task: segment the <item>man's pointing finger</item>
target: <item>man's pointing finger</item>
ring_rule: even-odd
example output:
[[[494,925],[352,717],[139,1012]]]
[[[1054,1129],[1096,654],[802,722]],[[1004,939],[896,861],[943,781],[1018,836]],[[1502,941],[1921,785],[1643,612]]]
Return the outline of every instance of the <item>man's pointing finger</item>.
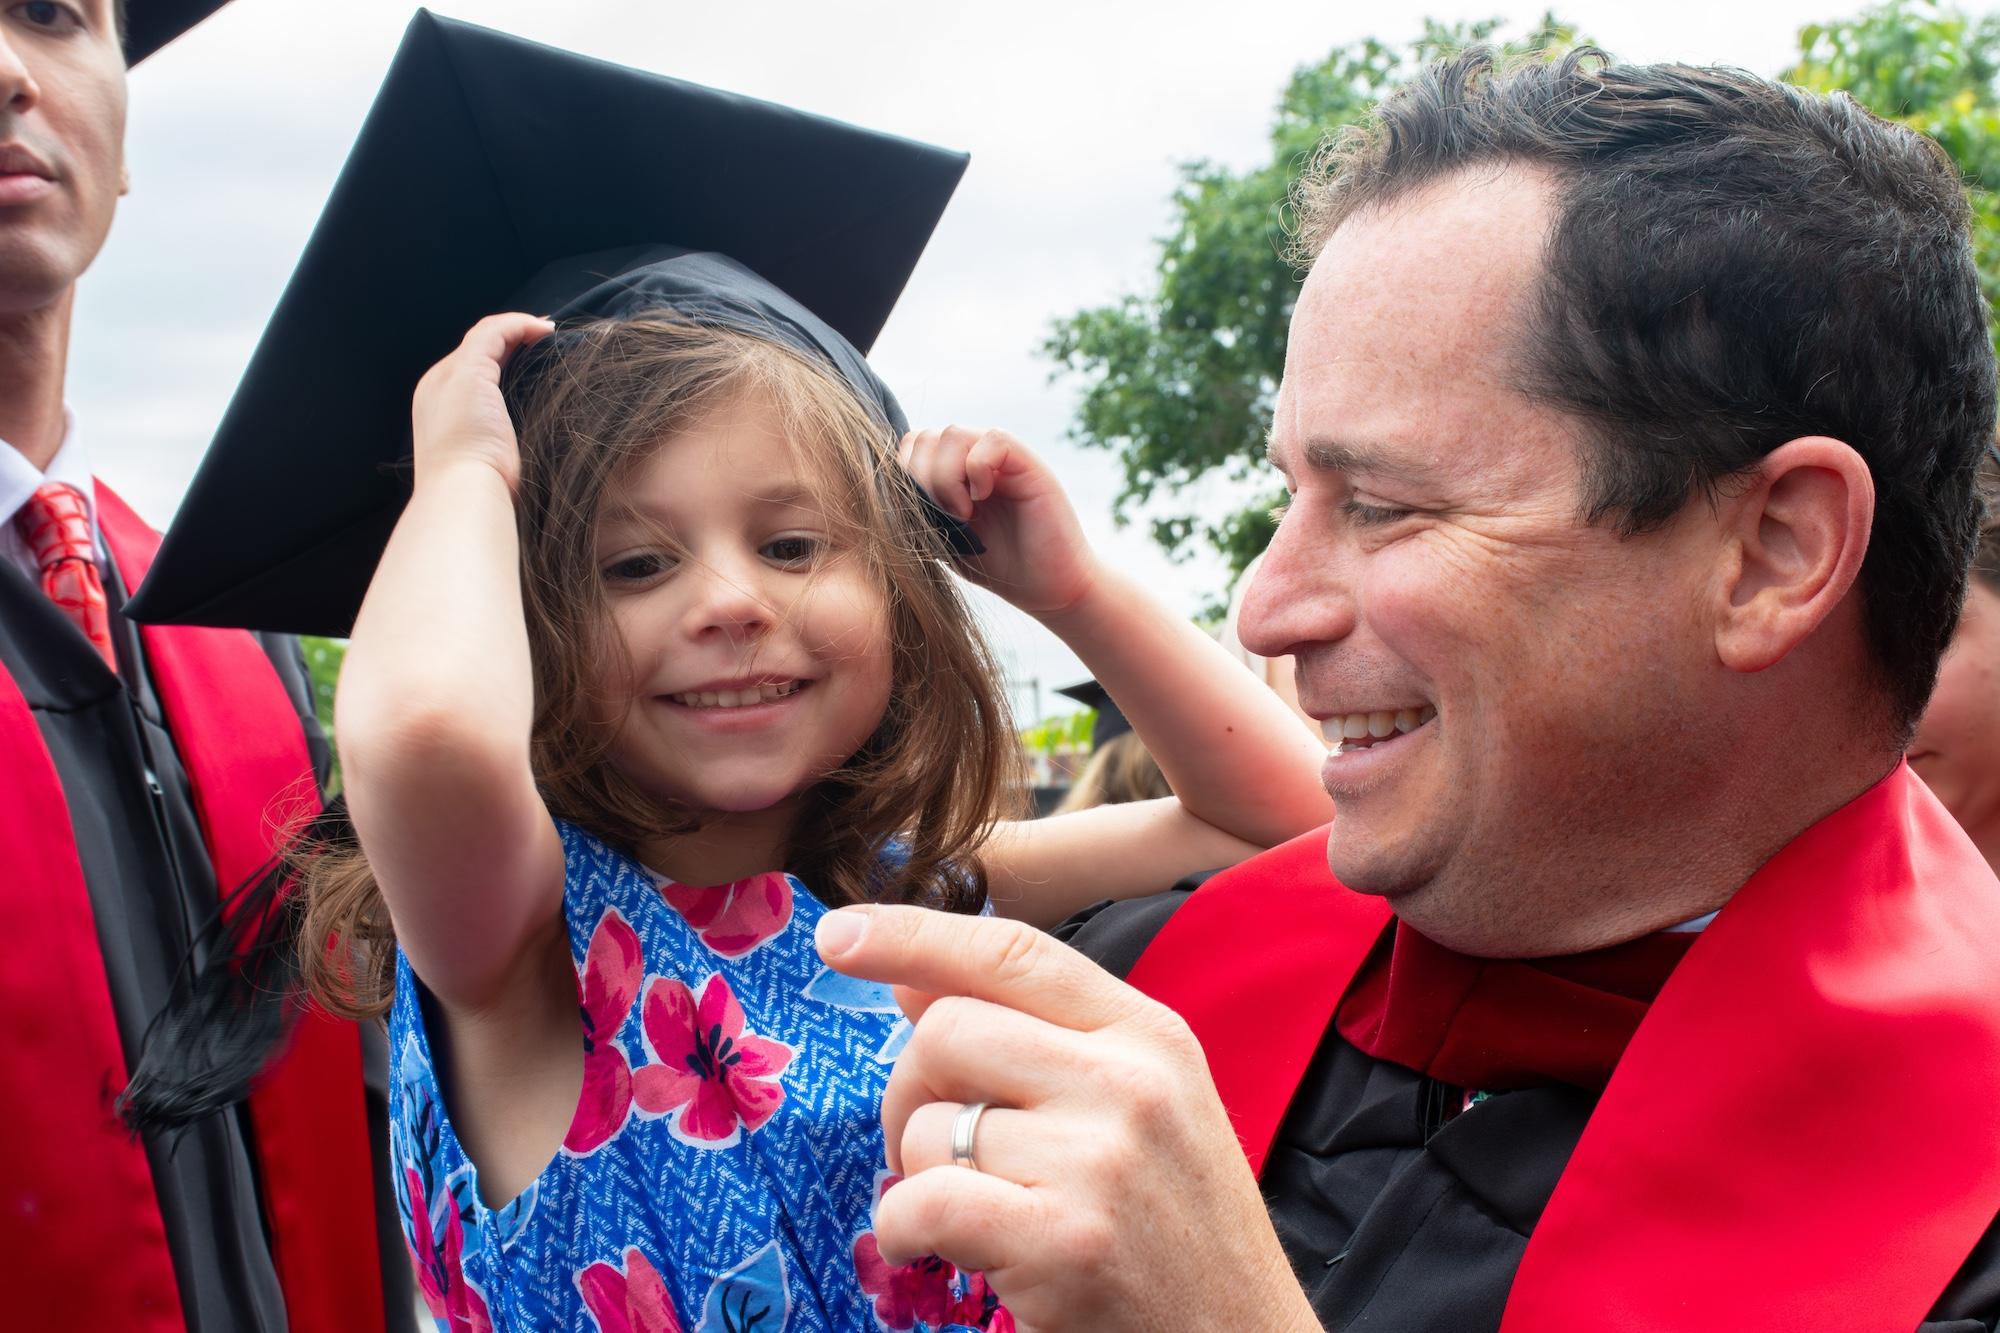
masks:
[[[965,916],[906,906],[849,907],[828,914],[819,922],[817,940],[821,957],[839,972],[939,995],[964,995],[999,1004],[1062,1027],[1090,1031],[1132,1018],[1152,1003],[1076,952],[1026,924],[1003,919]]]

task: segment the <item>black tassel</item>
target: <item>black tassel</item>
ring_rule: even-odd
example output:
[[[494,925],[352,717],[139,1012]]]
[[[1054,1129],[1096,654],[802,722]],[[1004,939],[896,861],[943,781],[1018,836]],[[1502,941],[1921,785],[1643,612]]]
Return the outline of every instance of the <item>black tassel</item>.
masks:
[[[179,968],[168,1004],[149,1023],[127,1086],[117,1099],[117,1112],[136,1134],[172,1133],[247,1098],[257,1078],[282,1047],[304,999],[296,950],[299,905],[287,898],[296,871],[282,860],[274,860],[250,880],[233,890],[198,932]],[[348,828],[343,804],[337,800],[307,826],[302,837],[307,846]]]

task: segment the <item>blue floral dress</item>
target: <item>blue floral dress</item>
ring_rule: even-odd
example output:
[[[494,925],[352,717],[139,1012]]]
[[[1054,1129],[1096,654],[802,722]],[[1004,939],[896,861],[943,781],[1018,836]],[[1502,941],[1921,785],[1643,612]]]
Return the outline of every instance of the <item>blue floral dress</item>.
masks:
[[[395,1064],[391,1138],[397,1200],[424,1301],[442,1331],[595,1329],[607,1333],[764,1333],[863,1330],[1012,1332],[1013,1322],[981,1278],[934,1259],[891,1269],[881,1258],[870,1227],[874,1204],[895,1181],[886,1170],[879,1107],[889,1071],[910,1032],[887,988],[829,971],[814,951],[814,926],[826,909],[793,878],[776,872],[713,888],[669,883],[574,827],[559,825],[566,861],[565,914],[577,975],[585,1076],[574,1120],[553,1162],[517,1197],[496,1210],[483,1203],[442,1097],[414,973],[400,955],[389,1035]]]

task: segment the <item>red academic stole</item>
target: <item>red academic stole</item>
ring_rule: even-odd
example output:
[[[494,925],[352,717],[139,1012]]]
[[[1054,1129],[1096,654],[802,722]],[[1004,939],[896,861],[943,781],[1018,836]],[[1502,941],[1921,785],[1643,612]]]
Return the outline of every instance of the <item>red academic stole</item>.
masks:
[[[2000,1142],[1989,1111],[2000,1104],[2000,886],[1971,843],[1906,765],[1798,837],[1754,875],[1689,950],[1637,1027],[1528,1245],[1508,1300],[1503,1330],[1789,1328],[1909,1330],[1921,1321],[2000,1209]],[[1253,1168],[1259,1171],[1301,1077],[1350,983],[1391,917],[1382,901],[1346,891],[1326,872],[1323,829],[1215,877],[1178,910],[1132,970],[1132,984],[1179,1010],[1195,1031]]]
[[[18,686],[0,667],[0,764],[8,776],[0,817],[7,872],[0,882],[0,939],[10,942],[0,976],[0,1064],[9,1093],[0,1099],[0,1264],[11,1276],[5,1297],[9,1326],[119,1329],[131,1333],[179,1333],[183,1324],[176,1278],[145,1151],[116,1118],[111,1103],[127,1076],[90,903],[58,775]],[[252,1094],[249,1107],[277,1273],[294,1333],[381,1329],[384,1323],[358,1035],[354,1027],[311,1009],[301,1016],[288,1049]],[[250,878],[271,856],[279,803],[311,800],[310,764],[296,713],[257,642],[245,631],[147,626],[142,632],[155,686],[192,786],[196,812],[220,885],[226,890]],[[101,482],[96,488],[100,528],[128,585],[140,583],[160,539]]]

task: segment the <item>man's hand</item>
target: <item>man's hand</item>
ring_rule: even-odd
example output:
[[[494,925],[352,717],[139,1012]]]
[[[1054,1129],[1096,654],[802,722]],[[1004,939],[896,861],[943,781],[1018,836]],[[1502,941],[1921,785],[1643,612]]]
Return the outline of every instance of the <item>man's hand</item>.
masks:
[[[1022,923],[903,907],[866,907],[832,912],[819,925],[820,954],[841,972],[893,984],[916,1029],[889,1081],[882,1112],[890,1164],[906,1178],[879,1203],[875,1234],[885,1260],[899,1264],[932,1253],[985,1275],[1023,1329],[1316,1331],[1320,1328],[1287,1264],[1194,1037],[1176,1014],[1116,980],[1077,953]],[[952,1164],[950,1129],[962,1105],[991,1103],[976,1125],[976,1171]]]

